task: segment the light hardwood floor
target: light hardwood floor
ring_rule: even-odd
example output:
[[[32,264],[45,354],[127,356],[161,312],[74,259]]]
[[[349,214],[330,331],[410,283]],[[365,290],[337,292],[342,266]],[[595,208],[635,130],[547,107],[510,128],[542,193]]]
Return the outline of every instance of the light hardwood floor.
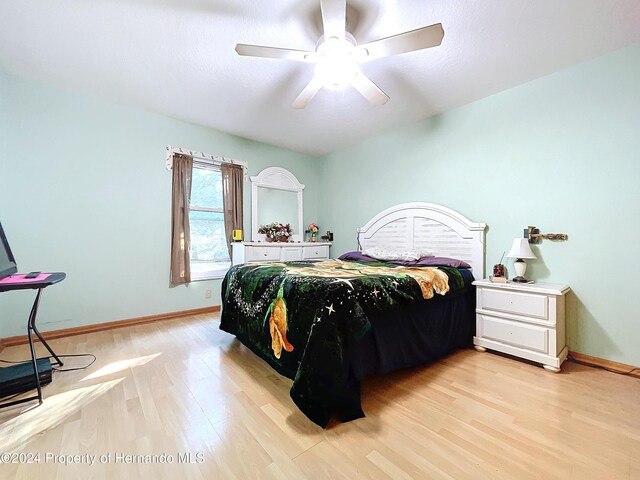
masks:
[[[112,479],[116,478],[277,479],[426,479],[430,478],[475,479],[640,479],[640,380],[566,362],[561,374],[552,374],[539,367],[497,355],[469,350],[459,351],[434,364],[367,380],[361,389],[366,418],[343,424],[334,424],[324,432],[301,415],[288,396],[291,381],[281,377],[231,336],[220,331],[215,315],[201,315],[56,340],[50,343],[58,353],[93,352],[99,360],[86,371],[55,374],[53,383],[45,388],[45,403],[36,409],[23,406],[0,410],[0,452],[40,453],[40,464],[0,464],[0,478],[21,479]],[[173,464],[117,464],[116,454],[157,455],[173,455]],[[54,463],[51,454],[96,455],[95,465]],[[4,359],[25,359],[26,347],[7,347],[0,355]],[[191,453],[195,463],[178,463],[178,453]],[[112,455],[106,463],[100,463],[100,455]],[[82,363],[73,359],[68,366]]]

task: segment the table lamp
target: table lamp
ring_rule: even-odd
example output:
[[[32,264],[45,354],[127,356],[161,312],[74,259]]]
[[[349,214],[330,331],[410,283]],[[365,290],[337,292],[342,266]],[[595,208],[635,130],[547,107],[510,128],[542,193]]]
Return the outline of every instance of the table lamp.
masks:
[[[515,271],[517,276],[511,280],[516,282],[525,283],[529,281],[524,276],[526,269],[526,263],[524,259],[535,259],[536,257],[529,245],[527,238],[514,238],[511,249],[507,255],[508,258],[516,258],[514,265]]]

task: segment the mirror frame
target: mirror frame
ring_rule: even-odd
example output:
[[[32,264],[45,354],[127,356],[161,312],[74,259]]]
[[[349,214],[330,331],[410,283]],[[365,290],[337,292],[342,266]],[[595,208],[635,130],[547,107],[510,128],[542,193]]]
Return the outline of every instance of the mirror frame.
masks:
[[[256,176],[251,176],[252,191],[251,195],[252,207],[252,226],[251,231],[252,237],[252,241],[266,241],[266,235],[258,233],[258,188],[269,188],[279,190],[297,192],[297,214],[298,226],[292,226],[295,232],[292,236],[292,240],[296,242],[302,241],[304,237],[303,216],[303,192],[305,185],[300,183],[293,173],[281,167],[268,167],[263,170]]]

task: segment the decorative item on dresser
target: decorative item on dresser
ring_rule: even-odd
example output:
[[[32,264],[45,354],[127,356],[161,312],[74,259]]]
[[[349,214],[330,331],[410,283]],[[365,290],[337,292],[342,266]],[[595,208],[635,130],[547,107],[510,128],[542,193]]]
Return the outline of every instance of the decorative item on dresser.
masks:
[[[544,283],[529,284],[517,283],[494,283],[487,279],[473,282],[476,287],[476,335],[473,341],[477,351],[494,350],[541,363],[545,369],[556,373],[560,371],[561,365],[567,357],[568,349],[566,342],[565,313],[565,298],[571,287],[563,285]]]
[[[232,231],[232,239],[235,243],[236,242],[242,241],[243,237],[243,231],[240,229],[235,229],[233,230]]]
[[[319,230],[317,223],[313,223],[309,226],[308,231],[310,234],[310,241],[315,243],[317,240],[318,229]]]
[[[291,228],[290,224],[284,224],[275,222],[267,225],[259,225],[258,233],[266,235],[266,241],[272,241],[289,242],[293,232]]]
[[[326,259],[330,258],[330,251],[331,243],[325,242],[299,242],[295,243],[279,242],[268,243],[262,242],[236,242],[232,244],[232,264],[235,265],[248,262],[279,262],[294,261],[314,259]]]

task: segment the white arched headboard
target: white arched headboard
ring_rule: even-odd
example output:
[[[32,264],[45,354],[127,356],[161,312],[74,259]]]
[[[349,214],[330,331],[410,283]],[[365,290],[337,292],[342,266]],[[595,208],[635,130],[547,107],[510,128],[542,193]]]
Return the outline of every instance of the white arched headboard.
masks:
[[[416,202],[397,205],[385,210],[374,217],[363,227],[358,229],[358,241],[360,250],[377,246],[382,246],[400,249],[418,249],[430,251],[436,256],[453,258],[465,261],[471,265],[476,278],[485,278],[485,234],[486,224],[472,222],[464,216],[448,208],[436,204]]]

